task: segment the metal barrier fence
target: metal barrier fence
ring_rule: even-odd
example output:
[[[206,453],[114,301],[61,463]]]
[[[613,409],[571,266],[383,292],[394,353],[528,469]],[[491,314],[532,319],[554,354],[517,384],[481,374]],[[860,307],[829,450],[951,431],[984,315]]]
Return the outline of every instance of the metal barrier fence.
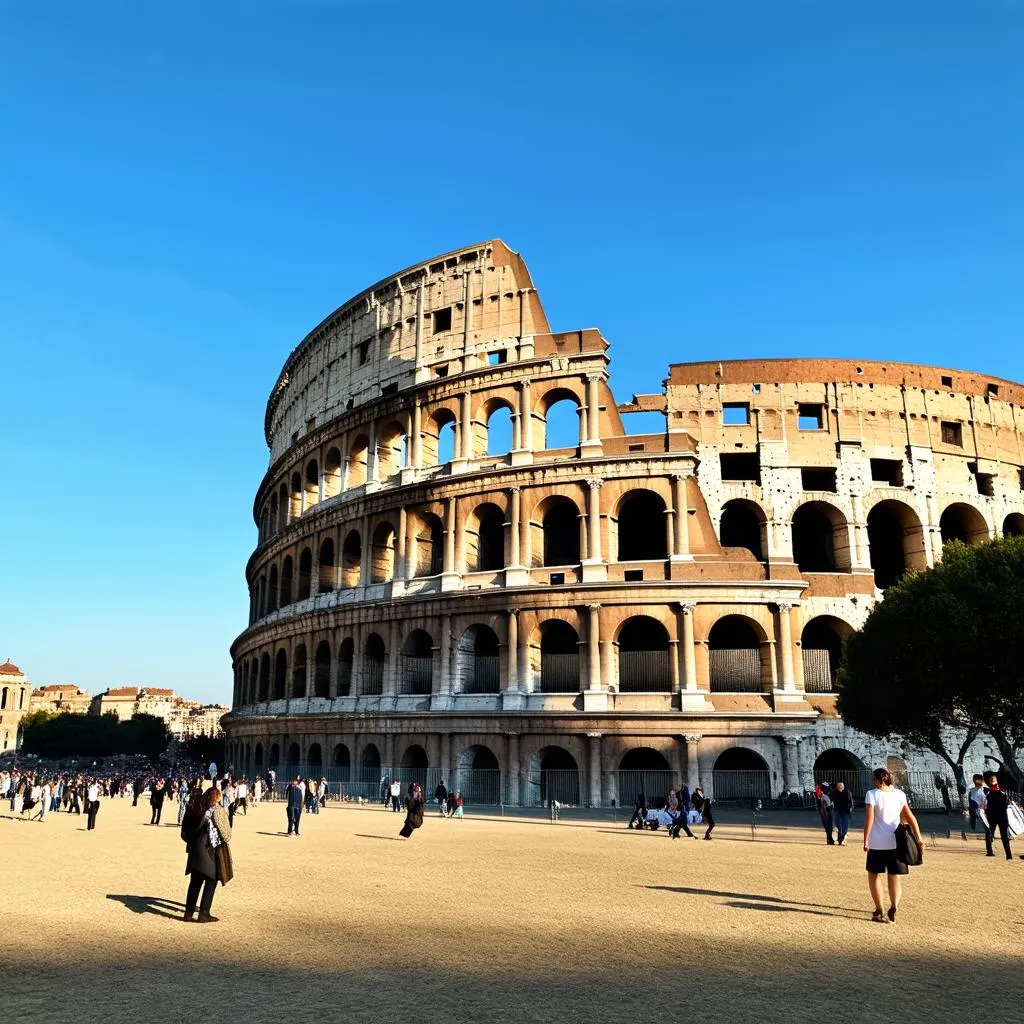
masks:
[[[756,648],[743,648],[731,649],[711,648],[709,652],[710,660],[711,690],[715,692],[747,692],[756,693],[762,690],[760,651]]]
[[[770,802],[773,796],[771,772],[766,770],[737,771],[733,770],[713,770],[712,776],[714,802],[749,801],[761,800],[764,804]]]
[[[618,802],[620,806],[629,808],[634,805],[638,794],[643,791],[648,807],[658,806],[672,788],[679,785],[679,776],[671,771],[620,770],[618,774]]]

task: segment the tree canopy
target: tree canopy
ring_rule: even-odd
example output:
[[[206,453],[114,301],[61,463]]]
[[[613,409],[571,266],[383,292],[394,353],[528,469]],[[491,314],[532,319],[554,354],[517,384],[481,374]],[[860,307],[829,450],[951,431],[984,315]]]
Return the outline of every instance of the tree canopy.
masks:
[[[863,628],[849,637],[840,674],[838,710],[848,724],[875,736],[899,735],[942,756],[963,782],[963,761],[971,742],[981,733],[990,735],[996,746],[994,756],[1016,789],[1024,780],[1019,758],[1024,740],[1024,538],[1007,538],[976,546],[953,542],[945,545],[941,562],[932,569],[911,573],[889,589],[872,610]]]
[[[122,722],[114,715],[64,714],[55,715],[45,711],[36,711],[23,718],[23,747],[25,751],[44,757],[60,758],[73,756],[102,757],[118,754],[140,754],[155,760],[166,749],[169,737],[165,724],[160,718],[146,714],[136,714],[129,720]]]

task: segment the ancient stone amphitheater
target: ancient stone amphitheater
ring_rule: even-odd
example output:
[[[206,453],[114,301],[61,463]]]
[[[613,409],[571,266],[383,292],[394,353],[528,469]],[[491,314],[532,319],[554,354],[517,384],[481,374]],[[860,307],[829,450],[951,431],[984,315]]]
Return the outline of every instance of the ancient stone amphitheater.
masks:
[[[873,600],[908,568],[932,565],[949,537],[972,542],[1024,530],[1024,388],[1011,382],[969,372],[898,363],[819,359],[716,360],[672,365],[662,391],[617,404],[609,385],[608,344],[597,329],[552,332],[524,261],[498,240],[452,252],[385,278],[332,313],[289,356],[268,400],[265,425],[271,463],[253,503],[259,542],[247,566],[251,622],[233,644],[234,702],[225,722],[231,761],[238,770],[323,773],[344,791],[374,795],[384,774],[458,785],[477,802],[620,804],[678,778],[727,800],[804,793],[817,777],[847,772],[855,788],[873,761],[932,772],[930,757],[863,737],[837,718],[833,690],[843,636],[863,622]],[[654,433],[628,434],[624,424],[633,413],[660,413],[665,426]]]

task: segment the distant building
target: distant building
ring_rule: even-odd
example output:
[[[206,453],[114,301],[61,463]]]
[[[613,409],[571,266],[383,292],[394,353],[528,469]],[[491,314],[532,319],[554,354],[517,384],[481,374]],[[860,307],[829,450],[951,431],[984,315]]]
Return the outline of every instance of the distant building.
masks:
[[[22,719],[29,711],[31,706],[31,688],[24,675],[18,666],[7,660],[0,667],[0,750],[5,751],[15,749],[17,745],[18,730]]]
[[[114,714],[121,721],[127,721],[137,714],[148,714],[163,720],[171,734],[180,741],[199,736],[221,736],[220,718],[229,712],[230,707],[218,705],[208,705],[181,697],[173,689],[149,687],[113,687],[92,698],[89,711],[95,715]]]
[[[32,689],[30,711],[42,710],[53,714],[72,713],[84,714],[89,712],[93,696],[72,684],[53,684]]]

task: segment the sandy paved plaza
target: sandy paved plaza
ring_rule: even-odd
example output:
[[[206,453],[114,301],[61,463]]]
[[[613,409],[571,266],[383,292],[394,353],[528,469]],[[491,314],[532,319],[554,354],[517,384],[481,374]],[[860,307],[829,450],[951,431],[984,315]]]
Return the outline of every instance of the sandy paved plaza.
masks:
[[[943,838],[912,875],[897,926],[871,925],[860,847],[826,848],[813,830],[760,828],[754,841],[748,828],[724,826],[717,842],[669,841],[663,833],[629,833],[621,826],[468,819],[461,823],[430,818],[409,843],[395,839],[399,815],[347,806],[304,818],[301,838],[283,837],[283,805],[265,805],[237,819],[233,847],[237,878],[216,894],[214,926],[179,921],[185,887],[183,846],[174,826],[148,827],[148,805],[107,800],[94,833],[84,832],[84,819],[57,813],[38,825],[0,817],[0,839],[6,870],[0,908],[3,942],[2,1016],[9,1021],[361,1021],[417,1019],[429,1022],[662,1019],[826,1021],[965,1020],[979,1013],[988,1021],[1018,1020],[1024,987],[1024,861],[985,860],[980,844]]]

